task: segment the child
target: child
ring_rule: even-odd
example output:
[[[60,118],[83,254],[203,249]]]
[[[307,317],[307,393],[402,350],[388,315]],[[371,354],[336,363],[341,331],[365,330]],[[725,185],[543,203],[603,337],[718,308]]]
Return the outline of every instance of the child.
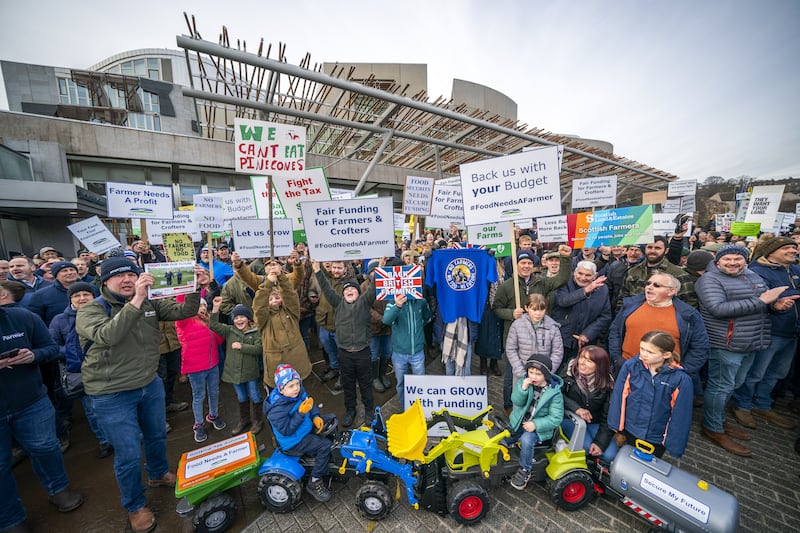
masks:
[[[331,441],[319,435],[326,423],[312,397],[308,396],[302,384],[300,376],[289,364],[277,366],[274,376],[275,387],[264,402],[264,410],[280,447],[283,451],[301,452],[305,455],[314,456],[314,465],[311,472],[311,477],[305,490],[320,502],[328,502],[332,496],[322,479],[328,472],[331,450]],[[332,415],[326,415],[327,420],[331,420]]]
[[[243,433],[249,429],[255,434],[259,433],[263,426],[263,414],[259,389],[259,365],[262,355],[262,342],[260,334],[254,323],[251,310],[243,304],[236,305],[231,312],[232,326],[219,323],[219,311],[223,297],[214,297],[210,326],[213,331],[223,337],[227,342],[226,361],[221,380],[233,384],[239,404],[240,421],[232,430],[230,434],[235,435]]]
[[[374,283],[370,283],[366,292],[362,296],[360,284],[354,279],[345,280],[341,297],[333,288],[324,273],[320,271],[320,264],[316,261],[312,261],[312,268],[325,297],[335,310],[335,320],[337,351],[346,412],[342,422],[344,427],[352,427],[356,413],[356,383],[358,383],[365,412],[365,423],[369,425],[374,415],[374,404],[372,390],[372,370],[370,345],[371,331],[371,307],[376,298]],[[379,263],[380,267],[386,263],[383,257]]]
[[[609,354],[599,346],[590,345],[582,348],[577,358],[570,360],[563,377],[564,384],[562,389],[565,409],[574,412],[587,423],[583,446],[589,455],[593,457],[601,456],[602,461],[611,462],[617,453],[618,447],[612,438],[613,432],[608,428],[607,421],[610,398],[614,387]],[[561,425],[568,437],[572,436],[575,427],[571,419],[565,418]]]
[[[680,458],[685,450],[691,425],[693,398],[693,389],[691,379],[680,366],[674,338],[668,333],[661,331],[650,331],[642,337],[638,354],[624,363],[618,376],[609,407],[608,426],[617,433],[615,439],[621,448],[628,440],[633,444],[634,439],[640,439],[654,445],[656,457],[661,457],[666,449],[673,457]]]
[[[551,374],[551,363],[546,355],[535,354],[525,362],[526,377],[519,379],[515,384],[511,399],[514,406],[509,421],[514,432],[509,441],[514,442],[518,440],[521,448],[518,471],[512,476],[511,485],[518,490],[524,490],[530,478],[533,465],[535,446],[551,439],[556,429],[563,419],[564,407],[561,391],[563,383],[559,376]]]
[[[206,303],[201,299],[198,314],[194,317],[176,321],[176,329],[182,350],[181,373],[187,375],[192,389],[192,406],[194,417],[193,433],[195,441],[199,443],[207,440],[207,434],[204,427],[203,418],[203,402],[208,391],[209,414],[205,417],[206,421],[212,424],[215,430],[223,430],[227,425],[218,414],[219,385],[218,352],[218,345],[224,341],[208,327],[208,315]]]
[[[558,369],[563,358],[563,342],[560,330],[560,325],[547,315],[547,300],[540,294],[533,293],[528,295],[525,302],[525,314],[513,321],[508,333],[506,343],[506,355],[511,372],[507,370],[504,380],[504,407],[507,411],[512,406],[511,396],[513,383],[526,376],[525,369],[526,361],[535,354],[546,356],[550,361],[550,369]]]

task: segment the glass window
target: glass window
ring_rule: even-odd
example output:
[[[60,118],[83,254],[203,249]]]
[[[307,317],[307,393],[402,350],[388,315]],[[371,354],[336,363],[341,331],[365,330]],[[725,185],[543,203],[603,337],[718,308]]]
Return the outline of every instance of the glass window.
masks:
[[[59,97],[60,103],[67,105],[89,106],[93,105],[90,99],[88,89],[85,85],[77,84],[71,79],[63,78],[58,78],[59,92]]]
[[[142,76],[146,74],[146,65],[144,59],[138,59],[134,61],[134,74],[138,76]]]
[[[124,75],[134,75],[134,70],[133,63],[132,61],[128,61],[121,64],[121,73]]]

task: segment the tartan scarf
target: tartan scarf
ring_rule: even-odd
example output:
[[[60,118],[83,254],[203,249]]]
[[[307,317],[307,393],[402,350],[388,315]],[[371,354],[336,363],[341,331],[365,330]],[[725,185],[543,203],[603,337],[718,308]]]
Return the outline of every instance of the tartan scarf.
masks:
[[[455,361],[456,367],[455,375],[460,376],[464,375],[464,368],[468,344],[469,333],[468,330],[468,321],[466,317],[458,317],[455,322],[447,323],[445,326],[444,337],[442,347],[442,362],[445,363],[449,360]]]

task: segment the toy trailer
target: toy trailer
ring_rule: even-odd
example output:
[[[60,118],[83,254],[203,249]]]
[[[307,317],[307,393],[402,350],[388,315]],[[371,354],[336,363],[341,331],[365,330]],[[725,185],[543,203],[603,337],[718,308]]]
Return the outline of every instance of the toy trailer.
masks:
[[[256,477],[261,461],[255,438],[251,431],[183,454],[179,461],[175,494],[179,500],[176,511],[182,516],[194,514],[193,523],[195,530],[201,533],[218,533],[224,531],[232,525],[235,520],[236,512],[235,498],[223,492],[238,486]]]

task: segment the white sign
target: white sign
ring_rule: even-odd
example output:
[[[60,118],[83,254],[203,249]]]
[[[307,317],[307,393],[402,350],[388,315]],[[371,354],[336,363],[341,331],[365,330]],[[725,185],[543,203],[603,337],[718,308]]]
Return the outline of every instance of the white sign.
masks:
[[[694,212],[696,209],[696,203],[695,196],[694,195],[690,196],[684,196],[680,198],[680,213]]]
[[[671,213],[652,213],[653,229],[653,235],[658,235],[668,237],[674,235],[676,226],[675,219],[675,214]],[[692,220],[690,219],[687,223],[688,228],[685,232],[687,236],[691,235],[692,229]],[[694,213],[686,213],[691,217]]]
[[[224,230],[223,206],[223,200],[221,196],[210,194],[197,194],[193,196],[195,220],[196,225],[199,231],[210,232],[218,232]]]
[[[367,198],[360,197],[355,199],[319,202],[303,202],[301,206],[311,256],[318,261],[328,261],[350,259],[363,259],[379,257],[391,257],[395,255],[393,218],[393,202],[391,197]]]
[[[403,213],[407,214],[427,216],[431,213],[434,182],[434,178],[428,177],[422,177],[406,176],[404,187],[403,200]]]
[[[796,219],[799,218],[800,218],[800,203],[797,203],[795,209],[795,215]]]
[[[594,177],[583,179],[574,179],[572,183],[572,209],[616,205],[617,187],[617,175]]]
[[[460,228],[464,228],[464,211],[461,191],[461,187],[457,185],[441,185],[437,182],[434,188],[432,207],[430,215],[425,218],[425,226],[431,228],[448,228],[452,223]]]
[[[503,257],[511,255],[511,243],[514,236],[511,230],[511,224],[506,221],[501,223],[496,223],[472,226],[468,226],[467,231],[467,243],[477,246],[483,245],[487,248],[495,250],[495,257]]]
[[[66,228],[90,251],[99,254],[103,254],[110,250],[121,246],[118,240],[96,215],[92,217],[70,225]]]
[[[558,166],[558,147],[551,147],[544,149],[526,152],[460,165],[462,185],[465,224],[474,225],[502,221],[511,221],[529,213],[547,216],[561,214],[561,199]]]
[[[300,203],[310,201],[326,201],[332,199],[323,167],[314,167],[302,172],[289,174],[283,173],[273,175],[273,185],[278,195],[286,217],[292,220],[296,230],[302,229],[304,226],[300,209]]]
[[[154,278],[154,282],[152,286],[148,288],[148,299],[152,300],[166,298],[183,294],[187,294],[195,291],[196,287],[196,279],[194,269],[195,261],[178,261],[180,262],[158,263],[145,263],[145,271],[151,274]]]
[[[305,167],[306,128],[302,126],[236,118],[234,124],[235,165],[236,171],[250,174],[257,173],[266,175],[278,172],[292,172],[303,171]]]
[[[401,213],[393,213],[393,226],[395,231],[403,232],[409,230],[405,222],[405,216]]]
[[[775,226],[776,217],[785,186],[783,185],[776,185],[774,186],[757,186],[753,188],[750,200],[744,221],[747,222],[760,222],[762,227],[771,227]]]
[[[724,213],[722,214],[715,214],[715,227],[716,231],[721,232],[730,232],[731,223],[735,220],[735,213]]]
[[[522,229],[528,229],[534,226],[534,218],[525,218],[523,219],[518,219],[513,221],[515,226],[516,227]]]
[[[183,477],[185,480],[190,480],[199,476],[207,474],[212,471],[248,458],[251,454],[250,445],[247,439],[247,434],[243,434],[240,443],[238,440],[228,439],[216,445],[224,445],[224,449],[219,450],[214,453],[208,453],[211,446],[206,447],[192,452],[198,455],[203,454],[201,457],[186,462]],[[188,453],[186,458],[189,459]]]
[[[420,375],[406,374],[404,380],[404,398],[405,404],[401,407],[405,411],[419,398],[426,418],[434,412],[444,409],[465,416],[471,416],[475,415],[488,407],[488,389],[486,376],[460,376]],[[445,435],[450,433],[446,430]]]
[[[231,220],[232,234],[238,254],[244,258],[263,258],[270,257],[270,235],[274,233],[274,257],[287,256],[291,253],[293,246],[292,220],[284,218],[282,219],[273,219],[274,232],[270,232],[269,219],[263,219]]]
[[[251,176],[251,183],[255,199],[258,216],[265,219],[269,217],[269,178],[265,176]],[[272,194],[272,208],[273,218],[287,218],[279,199],[277,192],[273,185]]]
[[[671,199],[661,204],[663,213],[680,213],[681,207],[681,198],[674,198],[676,199]]]
[[[139,185],[135,184],[106,182],[106,189],[108,218],[132,218],[155,219],[168,219],[172,217],[173,209],[172,187]]]
[[[672,508],[678,509],[687,515],[701,523],[708,524],[710,513],[710,507],[698,500],[682,492],[675,487],[667,484],[663,481],[645,472],[642,475],[640,483],[641,489],[648,493],[653,495],[660,500],[665,502]]]
[[[558,155],[558,172],[560,177],[563,161],[564,145],[557,145]],[[550,146],[537,146],[535,147],[530,146],[522,148],[522,152],[531,152],[544,149],[551,148]]]
[[[185,233],[189,234],[194,242],[198,242],[203,239],[194,220],[195,218],[194,211],[183,211],[177,210],[173,212],[173,218],[166,220],[146,220],[146,226],[149,242],[152,244],[163,244],[163,233]]]
[[[459,186],[460,188],[461,183],[461,179],[458,175],[454,177],[440,179],[435,182],[436,186],[437,185],[447,186],[445,185]]]
[[[240,190],[213,194],[222,198],[223,218],[224,220],[257,218],[257,212],[252,189],[248,190]]]
[[[536,219],[538,236],[540,242],[547,243],[568,242],[568,228],[566,215],[556,216]]]
[[[683,180],[670,182],[668,186],[667,197],[696,196],[697,180],[690,179],[692,180]]]

